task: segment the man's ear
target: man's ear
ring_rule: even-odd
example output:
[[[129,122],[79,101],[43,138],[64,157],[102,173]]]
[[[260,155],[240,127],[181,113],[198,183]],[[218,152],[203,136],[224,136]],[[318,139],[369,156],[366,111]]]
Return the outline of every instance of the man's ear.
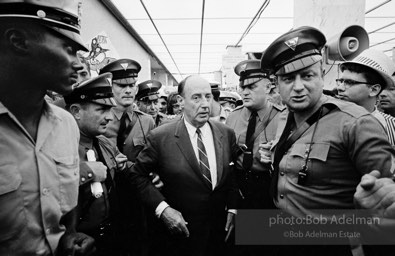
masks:
[[[370,91],[369,96],[372,97],[377,97],[381,91],[381,85],[379,84],[376,84],[372,85],[369,87]]]
[[[75,103],[70,105],[70,110],[69,110],[72,115],[73,115],[76,120],[80,120],[81,118],[81,105],[77,103]]]
[[[28,50],[28,42],[27,44],[28,39],[28,35],[27,31],[24,30],[19,28],[10,28],[5,31],[3,35],[5,38],[7,43],[12,51],[19,54],[27,54]]]

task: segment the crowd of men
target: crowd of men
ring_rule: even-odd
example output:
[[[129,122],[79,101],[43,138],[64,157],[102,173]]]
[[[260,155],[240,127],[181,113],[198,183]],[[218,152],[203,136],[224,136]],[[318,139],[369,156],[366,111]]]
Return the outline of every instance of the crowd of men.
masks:
[[[391,255],[394,250],[393,229],[388,225],[381,245],[364,244],[364,239],[338,245],[279,245],[247,246],[234,244],[235,217],[238,209],[272,210],[277,208],[295,217],[318,214],[317,209],[377,209],[387,225],[395,218],[394,150],[395,140],[395,65],[385,54],[371,49],[364,50],[353,60],[341,64],[335,97],[325,95],[322,49],[327,41],[318,29],[311,27],[296,28],[282,35],[269,45],[260,60],[245,60],[234,68],[240,79],[241,106],[233,94],[219,90],[219,86],[197,75],[189,76],[179,83],[177,92],[167,96],[160,93],[161,82],[153,80],[137,83],[140,64],[132,59],[118,59],[103,67],[98,76],[91,78],[88,63],[82,62],[76,52],[86,50],[79,33],[80,4],[77,0],[54,1],[11,1],[0,1],[0,171],[0,255],[103,255],[125,256],[165,255]],[[384,234],[376,230],[369,235],[378,236]],[[54,93],[65,96],[53,99]]]

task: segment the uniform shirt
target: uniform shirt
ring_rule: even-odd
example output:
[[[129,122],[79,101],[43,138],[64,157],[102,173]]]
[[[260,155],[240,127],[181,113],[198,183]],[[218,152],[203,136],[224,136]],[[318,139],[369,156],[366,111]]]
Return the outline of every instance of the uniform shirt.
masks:
[[[261,127],[259,134],[254,141],[253,150],[253,163],[251,169],[252,172],[258,172],[267,171],[268,165],[265,165],[260,162],[260,156],[258,151],[260,143],[269,142],[275,139],[276,135],[278,121],[280,114],[284,111],[285,107],[280,107],[269,102],[268,102],[266,107],[256,112],[258,115],[257,119],[255,132],[258,132],[258,127]],[[251,111],[247,108],[242,106],[237,108],[232,112],[230,114],[227,119],[226,124],[234,130],[236,135],[237,143],[240,146],[246,144],[246,136],[248,124],[251,115]],[[238,158],[236,166],[237,170],[241,170],[244,168],[242,166],[244,154],[241,154]],[[264,123],[267,118],[270,114],[271,121],[267,125],[265,130]]]
[[[130,121],[134,122],[134,126],[125,140],[124,152],[123,153],[127,156],[129,160],[134,162],[138,154],[142,149],[145,143],[146,137],[149,131],[153,129],[155,126],[153,118],[149,115],[141,112],[137,110],[128,110],[127,114]],[[111,109],[113,116],[113,120],[108,123],[107,129],[104,135],[105,137],[109,138],[111,142],[115,145],[117,145],[117,139],[118,133],[120,126],[120,122],[123,112],[120,108],[115,107]]]
[[[66,228],[60,224],[60,218],[77,206],[79,171],[78,145],[79,133],[77,125],[73,117],[65,111],[55,106],[44,103],[44,109],[39,123],[36,143],[25,129],[10,111],[0,102],[0,255],[54,255],[59,241]]]
[[[278,207],[296,216],[314,213],[312,209],[354,209],[353,198],[357,185],[361,181],[361,176],[374,170],[381,170],[383,178],[389,176],[393,168],[392,164],[393,150],[388,141],[385,131],[377,119],[368,113],[364,108],[348,102],[343,102],[330,97],[324,104],[332,104],[337,107],[320,119],[313,139],[312,135],[317,123],[313,124],[309,129],[300,136],[282,158],[279,165],[279,173],[277,186],[278,192],[275,202]],[[306,184],[298,185],[298,174],[305,162],[305,155],[312,140],[313,142],[309,157]]]
[[[80,183],[79,206],[82,211],[80,211],[79,221],[77,229],[79,231],[90,235],[98,229],[100,224],[109,219],[110,211],[110,205],[114,206],[117,202],[110,202],[109,192],[105,182],[103,180],[101,183],[103,190],[103,195],[98,198],[93,198],[90,185],[93,181],[94,175],[94,171],[85,163],[88,161],[87,156],[87,151],[91,149],[95,152],[96,161],[101,162],[107,167],[107,179],[111,174],[111,179],[114,179],[115,172],[117,169],[117,165],[115,158],[119,153],[118,149],[110,143],[109,139],[108,139],[103,136],[98,136],[99,145],[104,159],[104,163],[100,160],[98,152],[93,146],[93,140],[82,133],[79,145],[80,171]]]

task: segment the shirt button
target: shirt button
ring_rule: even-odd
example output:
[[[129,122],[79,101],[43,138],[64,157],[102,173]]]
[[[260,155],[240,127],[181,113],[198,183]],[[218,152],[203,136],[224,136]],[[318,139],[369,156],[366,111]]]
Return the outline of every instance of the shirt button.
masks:
[[[48,195],[49,193],[49,189],[48,188],[44,188],[42,192],[44,196],[45,195]]]
[[[284,197],[284,195],[282,194],[280,194],[280,198],[283,199]]]
[[[51,233],[51,229],[49,227],[48,229],[47,227],[46,232],[47,235]]]
[[[280,173],[281,176],[284,176],[285,173],[282,171]]]
[[[88,173],[88,177],[92,177],[92,173]]]
[[[85,177],[81,177],[81,181],[84,182],[86,180]]]

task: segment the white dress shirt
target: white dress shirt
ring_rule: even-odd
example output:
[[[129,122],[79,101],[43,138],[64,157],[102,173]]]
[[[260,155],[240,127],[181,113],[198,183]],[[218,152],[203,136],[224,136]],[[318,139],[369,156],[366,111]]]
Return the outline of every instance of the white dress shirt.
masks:
[[[212,185],[212,189],[214,189],[217,183],[217,170],[216,159],[215,148],[213,138],[213,136],[210,125],[206,122],[201,128],[200,126],[202,140],[205,147],[209,163]],[[195,154],[196,158],[199,164],[199,153],[198,149],[197,140],[198,136],[196,132],[197,128],[193,126],[184,118],[184,122],[186,126]]]

